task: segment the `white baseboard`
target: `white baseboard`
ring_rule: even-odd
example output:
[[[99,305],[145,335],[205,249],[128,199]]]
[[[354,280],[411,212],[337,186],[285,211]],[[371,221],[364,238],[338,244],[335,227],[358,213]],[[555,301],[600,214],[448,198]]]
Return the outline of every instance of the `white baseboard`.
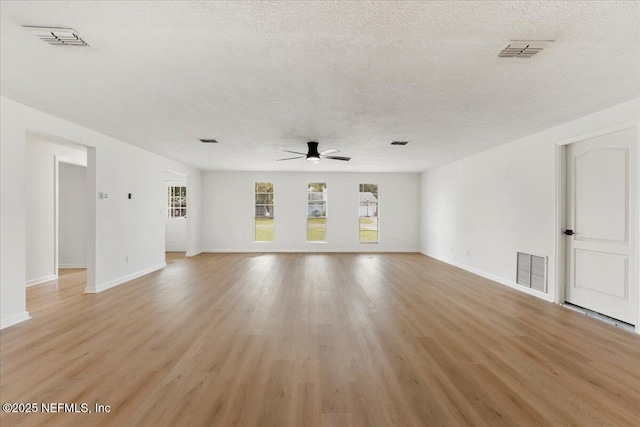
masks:
[[[539,298],[549,302],[554,302],[554,299],[552,295],[522,286],[514,282],[492,274],[458,263],[432,256],[422,251],[419,252],[424,255],[456,267],[493,281],[519,291]]]
[[[87,268],[87,265],[85,264],[59,264],[58,268],[61,269],[80,269]]]
[[[0,330],[14,325],[27,320],[31,318],[27,311],[23,311],[23,312],[16,314],[12,316],[9,316],[0,320]]]
[[[94,287],[86,286],[84,293],[99,293],[124,283],[135,279],[166,267],[167,265],[166,263],[162,263],[155,266],[147,268],[120,278],[118,278],[102,284],[100,284]]]
[[[202,253],[202,251],[198,251],[190,252],[187,251],[185,254],[186,257],[191,257],[196,256]]]
[[[26,284],[27,287],[41,284],[47,282],[55,280],[58,278],[57,275],[53,274],[34,279],[27,281]]]
[[[361,245],[364,247],[355,249],[353,248],[346,249],[342,248],[336,248],[328,249],[322,244],[311,243],[309,248],[299,248],[285,249],[281,248],[277,249],[272,248],[267,244],[259,247],[238,249],[204,249],[202,253],[419,253],[418,248],[408,249],[392,249],[375,247],[378,245]]]

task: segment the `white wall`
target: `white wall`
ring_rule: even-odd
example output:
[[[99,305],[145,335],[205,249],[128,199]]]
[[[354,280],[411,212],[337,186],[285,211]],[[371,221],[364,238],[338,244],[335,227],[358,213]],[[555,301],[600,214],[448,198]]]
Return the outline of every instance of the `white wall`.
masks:
[[[27,319],[29,316],[26,310],[26,298],[25,277],[26,261],[25,257],[26,243],[25,229],[26,225],[25,208],[25,166],[26,152],[25,129],[20,127],[7,125],[14,117],[4,108],[7,104],[3,98],[0,107],[0,175],[0,322],[0,329]]]
[[[309,251],[313,252],[334,251],[417,251],[419,247],[419,214],[420,174],[314,173],[234,172],[204,172],[202,181],[203,221],[203,247],[205,251],[217,252],[234,251]],[[254,182],[275,182],[275,243],[254,242],[253,230],[254,220]],[[326,182],[328,187],[328,200],[327,243],[306,243],[307,186],[308,182]],[[359,186],[362,182],[379,184],[379,209],[380,221],[379,244],[360,244],[358,227],[359,199]]]
[[[6,327],[28,318],[25,295],[26,269],[26,224],[25,205],[26,157],[27,135],[47,135],[47,139],[65,139],[88,147],[87,183],[93,195],[88,204],[89,225],[88,276],[87,292],[95,292],[103,290],[164,266],[164,214],[165,210],[164,169],[174,170],[186,175],[190,187],[194,189],[190,202],[196,211],[188,226],[188,255],[194,255],[200,252],[199,236],[201,232],[198,210],[199,206],[200,172],[196,169],[151,153],[102,134],[9,100],[2,97],[0,106],[1,136],[1,192],[0,301],[1,327]],[[109,192],[110,199],[98,199],[98,192]],[[127,198],[128,193],[134,194],[132,199]],[[125,256],[130,256],[127,264]]]
[[[56,279],[57,269],[55,255],[55,157],[63,157],[79,164],[86,164],[87,155],[86,148],[80,146],[64,145],[47,141],[43,137],[27,136],[26,153],[25,194],[26,222],[26,285],[33,285]]]
[[[86,167],[65,163],[59,163],[58,175],[59,179],[58,202],[58,268],[86,268],[87,262],[87,234],[86,230],[87,216],[87,186]],[[27,255],[27,264],[29,259]]]
[[[548,256],[548,291],[545,295],[530,291],[548,300],[556,300],[556,242],[562,227],[556,221],[557,144],[566,139],[580,136],[619,124],[640,119],[640,98],[584,117],[432,170],[422,173],[421,202],[421,251],[427,255],[470,270],[505,284],[524,289],[515,284],[516,251]]]

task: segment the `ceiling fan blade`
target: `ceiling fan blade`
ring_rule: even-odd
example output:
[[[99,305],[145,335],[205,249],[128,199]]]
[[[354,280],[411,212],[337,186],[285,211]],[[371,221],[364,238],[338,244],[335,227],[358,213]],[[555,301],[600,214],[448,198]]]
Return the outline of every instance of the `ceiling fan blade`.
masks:
[[[321,156],[324,158],[336,160],[349,161],[351,158],[352,157],[334,156]]]
[[[319,153],[322,156],[335,153],[339,153],[337,152],[341,151],[335,148],[331,148],[326,150],[325,150]]]
[[[298,159],[306,157],[306,155],[302,155],[302,156],[291,157],[289,158],[277,159],[277,161],[282,161],[287,160]]]
[[[306,153],[298,152],[294,151],[286,150],[281,150],[285,152],[297,154],[306,156],[308,154]]]

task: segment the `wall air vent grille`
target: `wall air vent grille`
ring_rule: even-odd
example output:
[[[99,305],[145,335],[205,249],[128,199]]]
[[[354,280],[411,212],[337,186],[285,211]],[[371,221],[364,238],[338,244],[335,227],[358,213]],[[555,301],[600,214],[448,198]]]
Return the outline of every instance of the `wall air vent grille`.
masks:
[[[89,46],[87,42],[83,40],[75,30],[70,28],[41,27],[23,26],[44,42],[54,45],[77,46]]]
[[[518,252],[517,255],[517,273],[516,282],[523,286],[543,292],[546,292],[547,272],[547,257],[534,255]]]
[[[393,145],[398,145],[402,146],[407,145],[409,141],[394,141],[390,144]]]
[[[201,139],[199,140],[203,143],[217,143],[219,142],[215,139]]]
[[[499,57],[512,58],[530,58],[544,49],[548,44],[554,41],[549,40],[543,41],[536,41],[514,40],[509,42],[498,54]]]

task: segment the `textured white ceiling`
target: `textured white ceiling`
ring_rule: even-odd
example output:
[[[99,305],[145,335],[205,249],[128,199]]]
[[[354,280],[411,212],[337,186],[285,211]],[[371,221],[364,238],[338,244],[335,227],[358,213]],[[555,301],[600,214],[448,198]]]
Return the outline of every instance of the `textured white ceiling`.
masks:
[[[640,96],[640,3],[636,2],[232,2],[1,2],[1,95],[157,153],[205,169],[228,170],[420,171],[463,157],[616,104]],[[73,27],[92,47],[88,48],[50,46],[39,40],[20,25]],[[324,161],[316,167],[303,160],[276,163],[282,149],[305,151],[307,140],[320,141],[320,150],[335,147],[352,162]],[[501,59],[495,55],[510,39],[555,39],[549,48],[531,59]],[[409,140],[407,147],[390,147],[391,140]],[[221,143],[202,145],[197,138],[215,138]]]

